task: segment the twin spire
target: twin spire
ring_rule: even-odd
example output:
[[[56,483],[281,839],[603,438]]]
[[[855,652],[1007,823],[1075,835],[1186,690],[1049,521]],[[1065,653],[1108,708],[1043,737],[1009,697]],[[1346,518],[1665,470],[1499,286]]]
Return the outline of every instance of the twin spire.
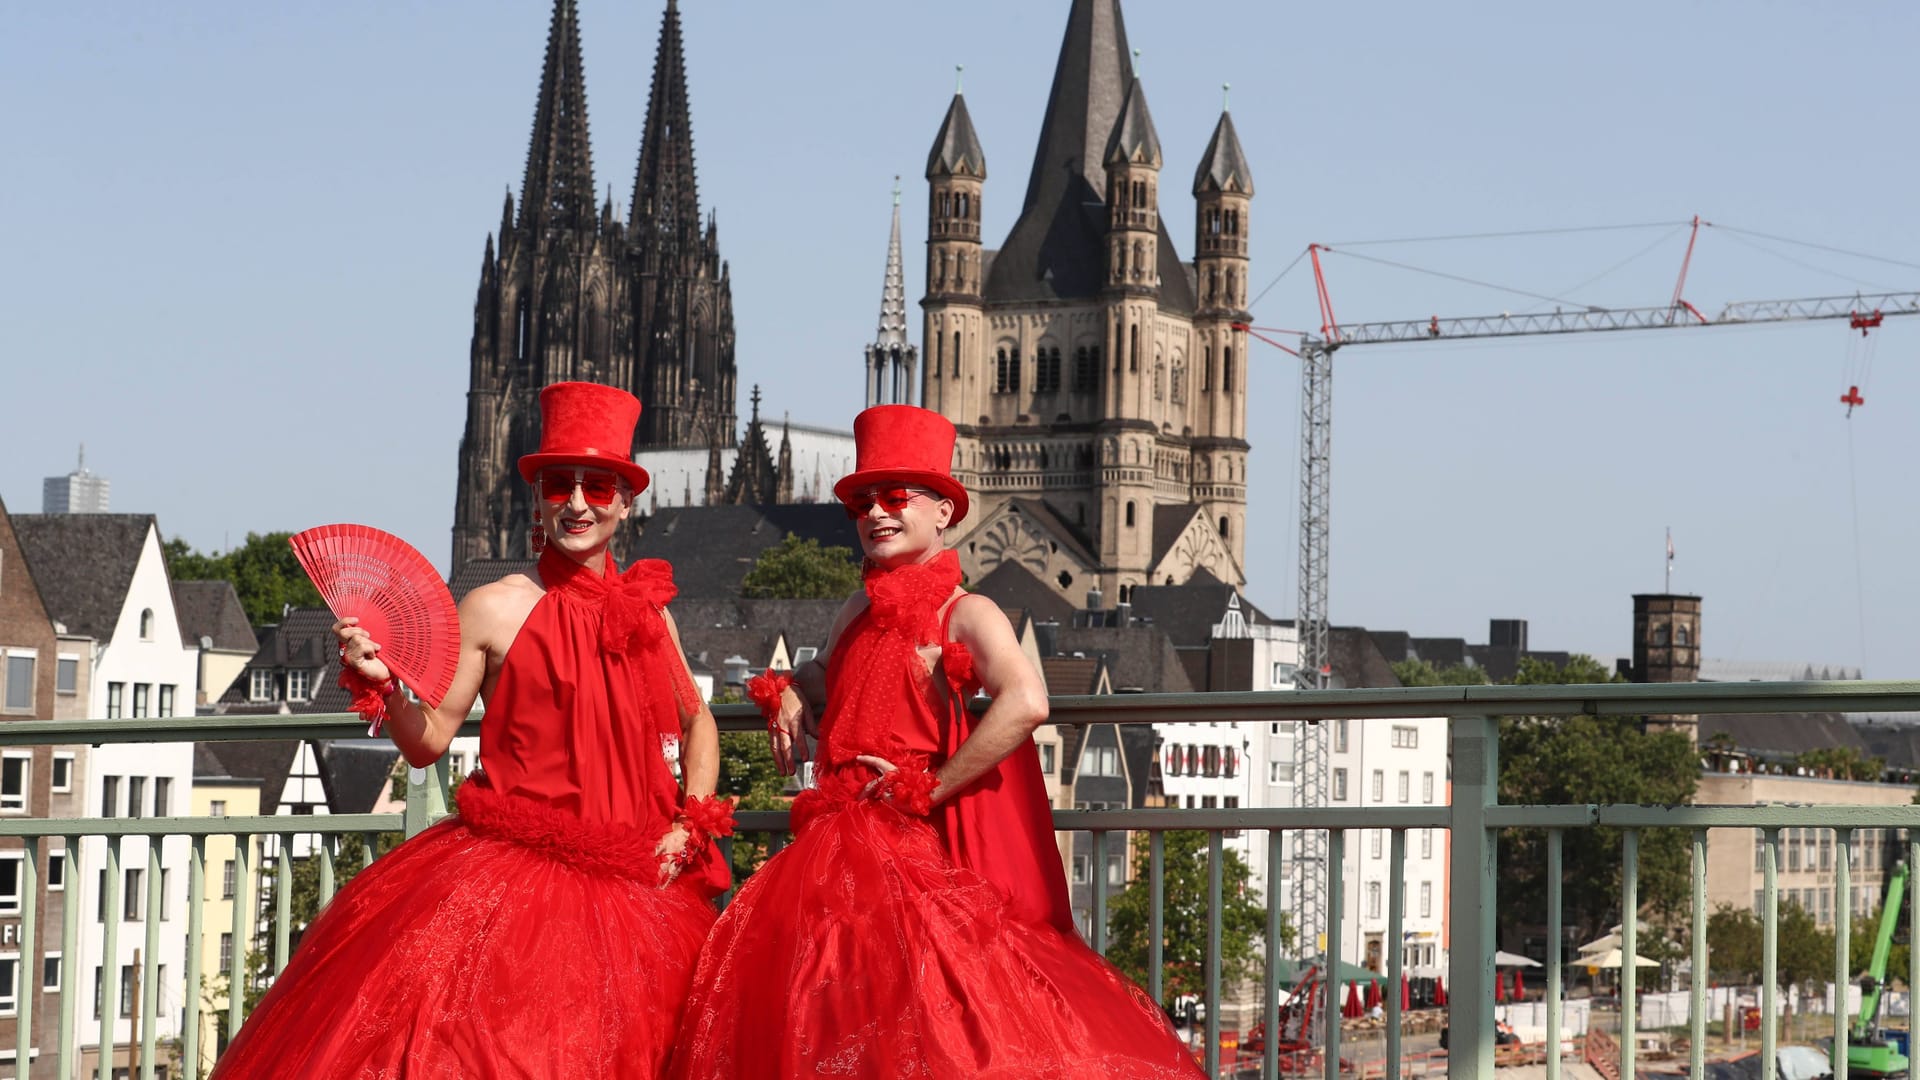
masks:
[[[591,230],[604,214],[596,202],[577,0],[555,0],[522,190],[518,224],[538,231]],[[629,224],[636,230],[644,224],[698,239],[701,231],[683,42],[676,0],[668,0],[662,21],[646,123],[636,170]]]

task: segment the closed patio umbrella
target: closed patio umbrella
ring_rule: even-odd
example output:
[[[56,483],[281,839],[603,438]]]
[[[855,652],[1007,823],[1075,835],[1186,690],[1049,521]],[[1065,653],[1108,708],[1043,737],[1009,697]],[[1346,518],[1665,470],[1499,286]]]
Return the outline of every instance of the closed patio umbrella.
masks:
[[[1365,999],[1365,1008],[1369,1010],[1384,1003],[1380,984],[1377,979],[1368,982]]]
[[[1411,1000],[1410,985],[1407,977],[1403,974],[1400,980],[1400,1007],[1403,1012],[1411,1009]]]
[[[1513,973],[1513,996],[1516,1001],[1524,1000],[1525,991],[1522,971],[1516,967]]]
[[[1365,1010],[1361,1003],[1357,983],[1348,983],[1346,1000],[1342,1010],[1343,1017],[1350,1018],[1356,1018],[1364,1015]]]
[[[1496,970],[1496,978],[1494,990],[1494,1002],[1503,1004],[1508,998],[1506,978],[1504,972]]]
[[[1433,996],[1434,1004],[1439,1007],[1445,1007],[1448,1003],[1448,999],[1443,979],[1436,976],[1434,984],[1434,994]]]

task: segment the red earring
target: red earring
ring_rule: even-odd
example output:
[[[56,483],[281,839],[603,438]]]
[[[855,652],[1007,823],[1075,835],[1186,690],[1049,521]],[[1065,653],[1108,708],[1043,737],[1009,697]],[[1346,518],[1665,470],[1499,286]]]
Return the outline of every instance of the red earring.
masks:
[[[543,554],[548,542],[548,538],[540,519],[540,513],[537,508],[533,514],[533,523],[529,535],[529,548],[533,556],[537,558]]]

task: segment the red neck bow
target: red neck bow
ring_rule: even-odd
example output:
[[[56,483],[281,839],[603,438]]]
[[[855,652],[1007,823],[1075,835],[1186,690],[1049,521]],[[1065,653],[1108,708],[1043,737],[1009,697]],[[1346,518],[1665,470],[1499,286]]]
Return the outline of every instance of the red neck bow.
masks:
[[[928,562],[905,565],[888,570],[868,562],[863,574],[870,607],[870,617],[879,629],[909,631],[918,639],[927,637],[936,623],[937,613],[962,578],[957,552],[947,549]]]
[[[623,572],[602,575],[550,548],[540,558],[540,574],[548,586],[586,603],[603,606],[601,641],[604,652],[629,653],[664,639],[667,630],[660,609],[678,595],[669,563],[658,559],[638,560]]]

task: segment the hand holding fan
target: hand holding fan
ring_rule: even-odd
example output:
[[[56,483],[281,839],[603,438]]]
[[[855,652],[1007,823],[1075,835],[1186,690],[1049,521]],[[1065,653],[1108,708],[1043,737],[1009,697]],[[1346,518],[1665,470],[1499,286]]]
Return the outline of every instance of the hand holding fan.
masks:
[[[336,617],[354,617],[380,647],[379,658],[422,700],[437,708],[449,690],[458,661],[460,637],[457,609],[445,584],[423,554],[392,534],[364,525],[334,523],[294,534],[289,540],[302,567]]]

